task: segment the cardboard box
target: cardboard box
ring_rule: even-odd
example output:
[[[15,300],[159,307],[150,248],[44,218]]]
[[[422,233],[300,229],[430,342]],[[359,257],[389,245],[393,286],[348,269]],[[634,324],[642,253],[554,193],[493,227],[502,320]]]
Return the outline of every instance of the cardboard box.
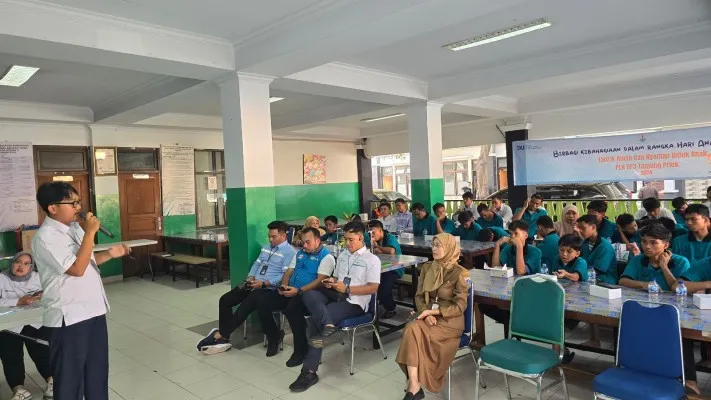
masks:
[[[696,307],[700,309],[711,309],[711,294],[694,294],[693,297],[693,302]]]
[[[590,285],[590,295],[607,299],[616,299],[621,298],[621,288],[616,288],[612,289],[596,285]]]

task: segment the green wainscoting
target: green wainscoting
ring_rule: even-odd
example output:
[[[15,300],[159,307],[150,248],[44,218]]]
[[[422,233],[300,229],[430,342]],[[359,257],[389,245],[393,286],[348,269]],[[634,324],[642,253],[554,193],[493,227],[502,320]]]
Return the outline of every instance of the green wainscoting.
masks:
[[[443,179],[440,178],[436,179],[412,179],[411,182],[412,203],[419,202],[424,204],[426,211],[432,213],[432,206],[437,203],[444,203],[444,186]]]
[[[177,233],[188,232],[192,232],[196,230],[197,218],[195,214],[185,215],[164,216],[163,225],[163,232],[165,235]]]
[[[276,218],[283,220],[303,219],[309,216],[314,215],[323,218],[329,215],[343,216],[343,213],[358,213],[360,206],[358,187],[358,182],[350,182],[346,183],[338,183],[314,185],[301,185],[279,186],[275,187],[276,197]]]
[[[115,238],[110,238],[102,233],[97,233],[97,240],[99,244],[114,243],[121,241],[121,224],[119,198],[118,194],[101,194],[96,196],[96,216],[100,219],[102,226],[106,228],[114,234]],[[123,271],[123,261],[120,259],[113,259],[100,266],[101,277],[106,277],[122,275]]]

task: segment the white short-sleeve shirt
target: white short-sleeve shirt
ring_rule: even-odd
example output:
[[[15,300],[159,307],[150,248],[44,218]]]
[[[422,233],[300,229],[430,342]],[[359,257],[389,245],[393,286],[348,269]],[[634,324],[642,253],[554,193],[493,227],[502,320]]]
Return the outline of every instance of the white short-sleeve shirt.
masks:
[[[339,254],[334,274],[338,281],[343,281],[347,277],[351,277],[350,287],[363,286],[369,283],[380,283],[381,271],[381,262],[379,258],[368,250],[364,247],[354,253],[346,250]],[[367,313],[371,295],[350,295],[347,301],[352,304],[357,304]]]
[[[86,270],[82,277],[74,277],[65,273],[76,261],[76,255],[81,245],[84,235],[83,229],[75,222],[69,226],[48,217],[44,222],[32,239],[32,252],[40,277],[43,290],[42,305],[44,310],[43,317],[43,325],[49,327],[61,327],[63,322],[68,326],[96,317],[106,314],[110,309],[96,261],[92,253],[91,264]]]

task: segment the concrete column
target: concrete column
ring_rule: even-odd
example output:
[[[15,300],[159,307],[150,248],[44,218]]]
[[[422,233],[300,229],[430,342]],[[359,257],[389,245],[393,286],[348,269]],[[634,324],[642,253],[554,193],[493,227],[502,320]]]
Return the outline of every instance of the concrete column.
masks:
[[[506,160],[507,168],[508,202],[513,211],[522,206],[527,198],[535,192],[535,186],[515,186],[514,181],[513,150],[513,142],[528,140],[528,129],[519,129],[514,130],[506,131],[505,137],[506,139],[506,152],[507,156]]]
[[[269,86],[274,78],[245,74],[235,74],[218,82],[220,89],[223,120],[223,133],[227,190],[227,218],[230,243],[230,275],[233,287],[245,278],[262,245],[267,242],[267,225],[276,218],[273,153]]]
[[[427,102],[413,105],[407,110],[410,157],[411,193],[413,202],[422,202],[428,211],[432,212],[432,207],[435,203],[444,201],[442,154],[442,131],[441,116],[442,104],[438,103]]]

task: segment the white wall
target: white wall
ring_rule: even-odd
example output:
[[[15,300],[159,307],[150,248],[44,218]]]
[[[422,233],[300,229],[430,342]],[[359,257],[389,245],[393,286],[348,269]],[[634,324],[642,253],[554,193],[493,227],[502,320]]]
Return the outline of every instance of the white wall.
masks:
[[[320,142],[300,140],[275,140],[273,143],[274,153],[275,186],[303,184],[303,153],[310,153],[326,156],[327,176],[327,183],[358,182],[357,155],[354,143],[340,142]]]

